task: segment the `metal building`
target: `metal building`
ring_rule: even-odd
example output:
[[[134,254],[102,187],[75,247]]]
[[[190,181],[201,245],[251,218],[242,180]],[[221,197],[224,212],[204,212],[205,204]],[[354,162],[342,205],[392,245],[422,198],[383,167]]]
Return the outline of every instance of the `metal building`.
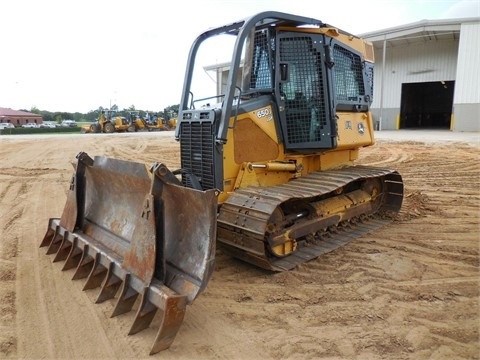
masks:
[[[377,129],[429,128],[448,129],[455,131],[480,131],[480,18],[465,18],[461,19],[437,20],[424,20],[414,23],[359,35],[374,44],[375,52],[374,95],[372,110]]]

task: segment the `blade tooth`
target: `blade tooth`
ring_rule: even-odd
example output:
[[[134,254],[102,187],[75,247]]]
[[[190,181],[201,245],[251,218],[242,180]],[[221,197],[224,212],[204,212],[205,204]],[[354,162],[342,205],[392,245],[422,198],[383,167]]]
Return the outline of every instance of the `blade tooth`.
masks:
[[[157,311],[157,307],[148,300],[148,287],[145,287],[142,293],[141,302],[136,314],[134,322],[128,334],[130,335],[135,334],[149,327]]]
[[[56,233],[59,227],[57,225],[55,230],[50,227],[51,224],[49,222],[49,226],[45,235],[40,245],[40,247],[42,247],[49,246],[55,236]]]
[[[94,259],[89,254],[89,246],[87,243],[84,247],[81,259],[72,278],[72,280],[82,279],[83,278],[87,277],[90,273],[93,267],[94,263]]]
[[[122,280],[114,274],[115,263],[110,261],[106,277],[99,294],[95,302],[96,303],[100,303],[113,298],[122,284]]]
[[[58,230],[58,226],[57,229],[57,230],[53,236],[51,241],[48,247],[46,254],[48,255],[56,253],[60,247],[61,244],[63,240],[63,236],[59,234]]]
[[[67,238],[68,234],[69,233],[65,232],[63,238],[62,242],[53,260],[53,262],[57,262],[63,260],[65,260],[68,256],[71,250],[72,244]]]
[[[150,355],[157,353],[163,350],[168,349],[173,342],[178,331],[181,326],[186,310],[187,301],[185,296],[168,296],[164,298],[165,300],[165,309],[162,313],[161,323],[151,350]]]
[[[72,242],[72,247],[71,245],[70,251],[63,266],[62,271],[68,270],[70,269],[77,268],[79,264],[83,254],[83,251],[79,248],[78,247],[78,239],[79,238],[75,237]]]
[[[132,308],[139,294],[138,292],[131,288],[129,284],[130,280],[130,274],[127,273],[124,280],[121,292],[111,316],[112,317],[129,312]]]
[[[101,264],[101,254],[97,253],[95,256],[94,263],[89,275],[88,276],[87,280],[84,285],[83,290],[87,290],[99,287],[102,283],[107,273],[107,268]]]

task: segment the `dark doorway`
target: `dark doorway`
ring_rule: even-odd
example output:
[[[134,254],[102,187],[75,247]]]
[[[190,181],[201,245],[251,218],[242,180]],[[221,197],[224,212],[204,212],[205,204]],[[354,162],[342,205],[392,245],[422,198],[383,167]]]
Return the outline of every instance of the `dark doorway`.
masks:
[[[406,83],[402,84],[400,120],[400,129],[411,128],[429,128],[450,129],[451,116],[453,105],[454,87],[455,81],[436,81],[434,82],[412,83]]]

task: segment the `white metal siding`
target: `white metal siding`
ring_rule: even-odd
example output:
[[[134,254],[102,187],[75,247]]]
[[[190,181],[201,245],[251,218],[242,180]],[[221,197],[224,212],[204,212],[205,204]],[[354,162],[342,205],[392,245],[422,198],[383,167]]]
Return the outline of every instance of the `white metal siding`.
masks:
[[[458,41],[452,39],[439,41],[433,40],[426,41],[423,43],[392,47],[387,47],[386,52],[386,62],[383,95],[383,108],[400,108],[401,98],[401,89],[402,83],[413,83],[439,81],[448,81],[455,80],[457,61]],[[375,59],[374,90],[374,100],[372,106],[374,108],[379,108],[380,104],[383,48],[376,48]]]
[[[454,104],[465,104],[480,103],[480,97],[480,23],[474,23],[472,24],[462,24],[460,38],[458,54],[458,63],[456,75],[456,82],[454,100]]]

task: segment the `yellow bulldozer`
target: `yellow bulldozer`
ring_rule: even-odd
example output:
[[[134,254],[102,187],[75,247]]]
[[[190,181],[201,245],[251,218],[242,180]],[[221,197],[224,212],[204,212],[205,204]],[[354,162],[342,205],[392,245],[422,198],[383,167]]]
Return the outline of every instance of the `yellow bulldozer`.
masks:
[[[396,170],[356,165],[359,149],[374,144],[374,129],[370,109],[373,92],[374,51],[371,44],[351,34],[315,19],[278,12],[268,11],[219,27],[210,29],[198,36],[190,50],[181,98],[175,135],[180,145],[181,168],[171,171],[166,165],[157,163],[150,165],[79,153],[62,217],[51,219],[41,245],[48,247],[47,254],[55,254],[54,261],[64,261],[64,269],[75,269],[74,279],[86,278],[84,289],[100,287],[98,302],[117,298],[113,316],[130,311],[140,295],[130,335],[149,327],[158,309],[162,319],[150,353],[155,353],[170,347],[182,322],[187,306],[204,290],[214,269],[216,247],[259,267],[273,271],[290,270],[387,223],[401,208],[403,197],[403,181]],[[204,98],[205,89],[192,83],[199,49],[211,39],[221,39],[232,46],[230,67],[220,92]]]

